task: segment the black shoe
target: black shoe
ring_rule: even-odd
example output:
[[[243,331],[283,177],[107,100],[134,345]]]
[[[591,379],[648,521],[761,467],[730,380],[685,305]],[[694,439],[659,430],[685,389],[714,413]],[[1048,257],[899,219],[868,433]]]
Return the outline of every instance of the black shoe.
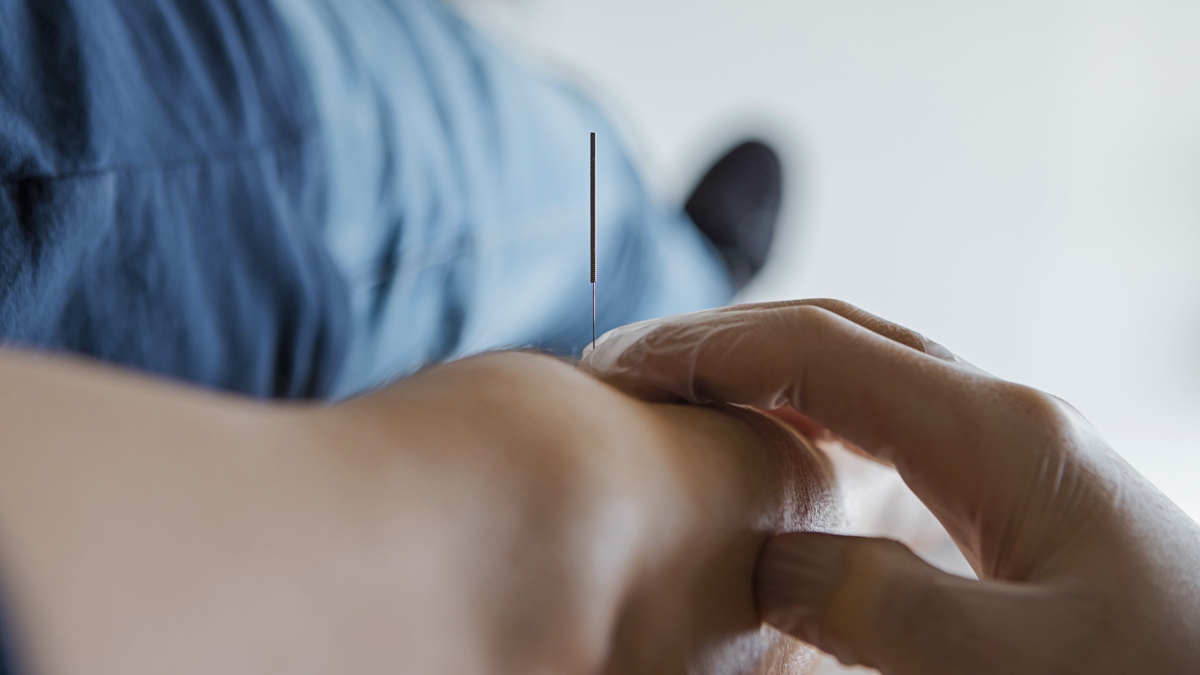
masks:
[[[699,229],[717,248],[725,262],[735,291],[741,290],[764,265],[773,241],[782,198],[782,172],[780,160],[774,151],[763,142],[749,141],[736,146],[711,167],[692,192],[684,208]]]

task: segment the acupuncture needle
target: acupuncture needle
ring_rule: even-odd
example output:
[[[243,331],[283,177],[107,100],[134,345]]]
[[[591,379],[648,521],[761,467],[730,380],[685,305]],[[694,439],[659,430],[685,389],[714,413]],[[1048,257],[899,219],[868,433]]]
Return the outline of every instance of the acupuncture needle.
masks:
[[[592,301],[593,306],[592,319],[592,331],[593,335],[592,346],[594,351],[596,339],[596,135],[594,131],[590,133],[591,148],[591,175],[590,179],[591,197],[591,272],[590,277],[592,288]]]

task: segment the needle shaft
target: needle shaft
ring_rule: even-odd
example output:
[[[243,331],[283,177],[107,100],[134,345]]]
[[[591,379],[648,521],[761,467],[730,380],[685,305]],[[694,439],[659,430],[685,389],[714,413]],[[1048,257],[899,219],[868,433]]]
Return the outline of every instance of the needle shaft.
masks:
[[[591,199],[591,275],[593,310],[592,315],[593,321],[592,330],[593,336],[592,345],[595,350],[596,332],[596,135],[594,131],[590,133],[591,153],[590,195]]]

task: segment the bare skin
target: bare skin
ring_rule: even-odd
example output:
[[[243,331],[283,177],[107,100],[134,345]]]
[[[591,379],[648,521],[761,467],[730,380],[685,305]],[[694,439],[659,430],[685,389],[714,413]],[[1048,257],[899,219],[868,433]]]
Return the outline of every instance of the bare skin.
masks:
[[[835,519],[825,465],[805,441],[749,408],[644,404],[549,357],[500,353],[434,368],[372,395],[335,407],[268,404],[203,393],[74,360],[0,351],[0,565],[8,609],[16,620],[26,661],[36,673],[387,672],[460,673],[701,673],[802,671],[809,649],[759,623],[751,582],[757,554],[768,534],[826,527]]]

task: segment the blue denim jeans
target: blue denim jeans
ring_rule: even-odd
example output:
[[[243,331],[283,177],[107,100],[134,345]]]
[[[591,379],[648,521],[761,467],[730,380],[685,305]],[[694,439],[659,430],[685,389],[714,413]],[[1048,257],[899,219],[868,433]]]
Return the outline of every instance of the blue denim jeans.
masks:
[[[597,204],[598,332],[637,320],[722,305],[731,298],[731,288],[720,258],[679,207],[651,197],[616,132],[599,108],[571,86],[500,49],[435,0],[274,0],[308,71],[320,117],[330,172],[326,244],[351,287],[352,342],[334,395],[349,396],[434,362],[504,347],[531,346],[576,355],[591,338],[589,132],[597,132]]]

